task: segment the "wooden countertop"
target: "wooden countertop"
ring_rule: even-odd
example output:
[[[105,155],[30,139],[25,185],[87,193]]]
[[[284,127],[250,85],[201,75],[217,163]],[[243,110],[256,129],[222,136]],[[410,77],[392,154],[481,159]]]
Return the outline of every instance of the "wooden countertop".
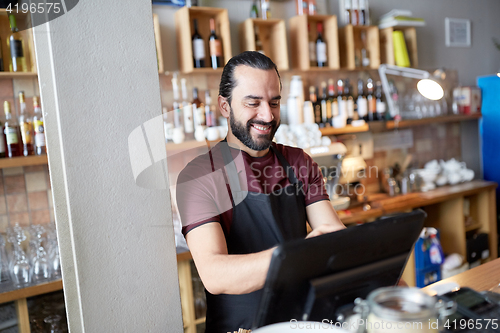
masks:
[[[498,258],[489,262],[446,279],[437,282],[422,289],[426,291],[435,286],[450,282],[454,282],[458,284],[462,287],[468,287],[480,291],[489,290],[500,285],[500,258]]]
[[[376,218],[388,214],[430,205],[456,198],[462,196],[467,196],[476,194],[486,190],[494,189],[498,186],[496,183],[482,180],[475,180],[470,182],[449,186],[440,187],[432,191],[407,194],[376,201],[371,203],[372,209],[364,212],[361,207],[351,210],[347,213],[339,210],[338,214],[344,224],[351,224],[360,221],[364,221]]]

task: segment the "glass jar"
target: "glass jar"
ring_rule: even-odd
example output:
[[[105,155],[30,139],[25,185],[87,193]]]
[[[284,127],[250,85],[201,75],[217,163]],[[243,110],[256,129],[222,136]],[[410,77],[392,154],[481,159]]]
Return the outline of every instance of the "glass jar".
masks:
[[[365,327],[365,332],[370,333],[388,332],[409,333],[438,333],[446,317],[455,312],[457,305],[453,302],[443,302],[434,297],[428,295],[424,292],[417,288],[389,287],[377,289],[371,292],[368,296],[366,300],[357,299],[355,311],[361,314],[362,322]]]

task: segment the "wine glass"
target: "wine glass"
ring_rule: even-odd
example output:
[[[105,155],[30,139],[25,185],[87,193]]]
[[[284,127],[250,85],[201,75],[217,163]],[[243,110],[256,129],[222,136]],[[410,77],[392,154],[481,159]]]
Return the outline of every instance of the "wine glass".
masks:
[[[32,260],[31,272],[33,283],[39,283],[48,280],[50,277],[50,267],[47,253],[44,248],[42,244],[43,240],[44,240],[43,233],[45,233],[45,228],[41,225],[32,225],[30,228],[30,232],[32,236],[33,247],[35,252],[33,253]]]
[[[21,243],[26,240],[26,236],[22,228],[21,228],[17,222],[14,227],[8,229],[8,240],[13,246],[13,256],[12,261],[10,265],[10,270],[12,275],[12,279],[14,284],[17,288],[21,288],[26,286],[30,284],[31,280],[30,270],[30,266],[26,255],[21,246]]]
[[[9,261],[6,250],[4,237],[0,234],[0,290],[4,290],[10,287],[12,281],[10,276]]]
[[[56,227],[54,223],[51,223],[47,228],[47,246],[48,258],[51,269],[51,275],[52,279],[60,279],[61,277],[60,255],[57,237]]]
[[[62,329],[60,328],[59,323],[61,321],[62,317],[59,315],[53,315],[46,317],[44,320],[44,322],[50,325],[51,325],[49,333],[63,333]]]

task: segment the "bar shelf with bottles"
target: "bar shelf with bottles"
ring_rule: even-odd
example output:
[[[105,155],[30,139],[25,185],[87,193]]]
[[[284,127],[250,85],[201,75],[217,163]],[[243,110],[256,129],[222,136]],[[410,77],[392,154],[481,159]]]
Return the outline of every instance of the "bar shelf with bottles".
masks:
[[[289,69],[288,55],[287,52],[288,48],[287,44],[285,20],[275,19],[249,18],[240,24],[239,28],[240,36],[240,47],[241,51],[258,51],[270,57],[276,65],[279,71],[284,71]]]
[[[292,57],[292,68],[304,71],[319,69],[337,70],[340,69],[337,18],[335,15],[299,15],[289,19]]]
[[[15,15],[15,27],[11,27],[13,22],[9,18],[9,14],[6,9],[0,7],[0,38],[2,65],[3,68],[0,72],[0,78],[7,78],[32,77],[37,75],[36,60],[33,39],[32,29],[24,29],[28,25],[29,15],[20,13]],[[15,40],[17,47],[11,49],[18,54],[11,54],[10,40]],[[12,56],[14,56],[14,62],[18,64],[17,69],[13,65]]]
[[[183,73],[210,73],[216,70],[220,70],[232,56],[231,51],[231,46],[229,22],[227,9],[206,7],[183,7],[175,12],[175,22],[177,38],[177,46],[180,70]]]

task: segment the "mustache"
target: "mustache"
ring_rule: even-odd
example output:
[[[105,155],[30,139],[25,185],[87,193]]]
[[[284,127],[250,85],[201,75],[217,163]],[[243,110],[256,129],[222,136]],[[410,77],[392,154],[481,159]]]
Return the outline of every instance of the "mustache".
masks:
[[[272,120],[271,122],[265,122],[261,120],[249,120],[247,123],[247,128],[248,128],[253,124],[261,125],[264,126],[268,126],[275,127],[277,124],[276,120]]]

